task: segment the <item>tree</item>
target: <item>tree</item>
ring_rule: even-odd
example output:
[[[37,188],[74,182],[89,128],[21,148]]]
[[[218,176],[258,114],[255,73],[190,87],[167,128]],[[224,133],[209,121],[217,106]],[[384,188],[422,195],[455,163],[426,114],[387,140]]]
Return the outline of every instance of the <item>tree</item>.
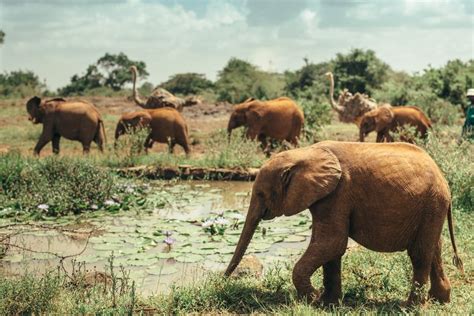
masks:
[[[116,91],[117,91],[123,88],[125,84],[132,81],[129,68],[133,65],[137,67],[140,78],[146,78],[149,74],[146,70],[146,64],[142,61],[134,61],[129,59],[124,53],[120,53],[116,55],[107,53],[98,60],[96,64],[99,70],[104,73],[105,80],[104,85],[109,87]]]
[[[268,99],[277,97],[282,94],[284,85],[284,79],[282,75],[268,72],[261,71],[255,66],[245,61],[235,58],[231,58],[227,64],[218,74],[218,79],[215,85],[219,101],[227,101],[233,103],[239,103],[250,97],[262,99]]]
[[[205,78],[205,74],[191,73],[183,73],[174,75],[168,80],[159,86],[175,94],[189,95],[190,94],[197,94],[204,90],[209,89],[213,87],[213,82]]]
[[[13,97],[24,97],[36,94],[44,93],[46,87],[40,80],[38,76],[31,71],[25,71],[19,70],[17,71],[12,71],[9,73],[0,74],[0,95],[4,96]]]
[[[376,56],[373,50],[354,49],[347,54],[342,54],[338,53],[333,63],[334,65],[333,69],[335,80],[336,91],[346,88],[353,93],[357,92],[370,94],[384,83],[387,78],[388,71],[391,71],[390,67]]]
[[[81,95],[92,89],[107,87],[115,91],[122,89],[126,83],[131,82],[132,78],[129,71],[130,66],[134,65],[138,68],[139,77],[144,78],[149,75],[148,74],[145,63],[141,61],[131,61],[123,52],[116,55],[106,53],[103,57],[99,58],[95,64],[89,65],[84,75],[81,76],[76,74],[72,76],[70,84],[69,84],[62,88],[58,89],[58,93],[65,96],[77,94]]]
[[[3,44],[4,43],[5,33],[4,31],[0,30],[0,44]]]

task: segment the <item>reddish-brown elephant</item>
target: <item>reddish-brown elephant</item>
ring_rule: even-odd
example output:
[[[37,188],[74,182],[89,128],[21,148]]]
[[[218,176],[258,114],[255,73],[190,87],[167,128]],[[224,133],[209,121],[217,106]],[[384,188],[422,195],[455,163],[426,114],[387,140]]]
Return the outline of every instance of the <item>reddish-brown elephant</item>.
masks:
[[[135,129],[139,127],[147,127],[151,130],[144,143],[145,151],[152,147],[154,142],[164,143],[168,143],[170,153],[172,153],[175,145],[177,144],[183,147],[184,151],[188,156],[190,152],[188,132],[188,128],[186,123],[180,112],[173,108],[169,107],[164,107],[162,108],[148,110],[144,110],[123,114],[117,125],[115,135],[116,139],[128,129]]]
[[[48,142],[52,141],[53,153],[58,154],[59,150],[60,138],[64,137],[67,139],[79,141],[82,143],[84,153],[88,153],[90,149],[90,145],[93,140],[102,152],[105,139],[105,130],[102,118],[95,106],[90,103],[83,101],[67,101],[61,98],[47,100],[42,102],[41,98],[35,96],[28,101],[26,105],[27,112],[29,113],[29,120],[36,124],[43,123],[43,131],[34,149],[34,154],[39,155],[41,150]]]
[[[278,216],[291,216],[309,208],[312,216],[312,236],[307,249],[293,269],[293,282],[300,297],[329,304],[337,304],[342,297],[341,278],[341,258],[345,253],[349,237],[368,249],[380,252],[407,251],[413,266],[412,290],[408,299],[409,304],[423,302],[422,288],[431,279],[430,296],[441,302],[450,302],[450,283],[442,268],[441,235],[444,222],[448,217],[448,226],[458,268],[462,270],[462,263],[457,252],[453,232],[450,190],[448,184],[439,168],[427,153],[414,145],[403,143],[380,144],[370,143],[325,141],[317,144],[280,153],[268,160],[261,168],[254,183],[249,208],[241,235],[225,274],[230,275],[240,262],[260,221],[272,219]],[[311,276],[322,265],[324,290],[320,296],[311,283]]]
[[[423,112],[422,110],[414,106],[400,106],[398,107],[382,106],[364,114],[361,120],[359,137],[361,142],[363,142],[365,138],[370,132],[375,131],[377,132],[376,142],[383,142],[384,140],[388,142],[393,142],[393,138],[390,134],[390,132],[400,131],[403,127],[412,126],[416,128],[416,136],[423,138],[426,138],[428,129],[431,128],[431,122]],[[403,136],[402,141],[412,142],[414,141]]]
[[[304,122],[304,114],[297,104],[289,98],[285,97],[282,97],[267,101],[262,101],[251,98],[242,103],[235,106],[228,123],[228,133],[230,138],[232,130],[244,125],[247,129],[246,134],[247,138],[254,140],[256,138],[261,141],[264,148],[267,146],[266,141],[267,137],[281,141],[286,140],[294,145],[298,145],[298,141]]]
[[[122,135],[128,132],[135,132],[140,129],[144,128],[148,128],[152,119],[151,115],[150,115],[149,111],[143,110],[141,111],[136,111],[122,114],[117,124],[115,131],[115,141],[114,146],[116,146],[118,138]]]

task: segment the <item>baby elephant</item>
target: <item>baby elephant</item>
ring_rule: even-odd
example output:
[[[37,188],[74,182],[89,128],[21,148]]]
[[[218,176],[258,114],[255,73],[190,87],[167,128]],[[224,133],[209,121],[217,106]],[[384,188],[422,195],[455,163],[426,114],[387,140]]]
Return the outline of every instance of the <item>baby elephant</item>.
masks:
[[[345,253],[349,237],[368,249],[380,252],[390,252],[407,251],[413,266],[412,290],[408,298],[408,304],[422,303],[425,297],[420,292],[430,278],[431,284],[429,296],[441,302],[450,302],[450,283],[442,268],[441,233],[446,216],[457,267],[462,271],[462,263],[457,252],[453,231],[450,190],[447,182],[439,168],[426,152],[414,145],[403,143],[383,144],[325,141],[317,144],[276,154],[263,165],[256,178],[245,223],[235,251],[225,273],[229,276],[240,262],[260,221],[272,219],[279,216],[291,216],[308,209],[312,216],[312,236],[307,249],[294,267],[292,278],[299,296],[311,300],[320,301],[325,304],[337,304],[342,297],[341,278],[341,258]],[[324,290],[320,296],[311,283],[311,276],[322,265]]]
[[[426,138],[428,129],[431,128],[431,122],[422,111],[422,110],[414,106],[400,106],[398,107],[382,106],[364,114],[361,120],[359,137],[361,142],[364,142],[364,138],[371,132],[375,130],[377,134],[376,142],[383,142],[385,139],[388,143],[395,141],[389,132],[395,132],[406,125],[416,127],[416,135],[423,138]],[[402,138],[403,141],[413,142],[413,140],[406,138]]]
[[[34,149],[34,154],[39,155],[41,150],[48,142],[52,141],[53,153],[58,154],[60,139],[62,137],[72,140],[80,141],[83,146],[83,152],[88,153],[90,149],[90,145],[93,140],[102,152],[105,139],[105,128],[100,114],[93,104],[82,101],[66,101],[65,99],[59,98],[43,101],[39,97],[35,96],[28,101],[26,105],[27,112],[29,113],[29,120],[36,124],[43,123],[43,131]]]
[[[116,127],[115,132],[115,140],[114,147],[116,147],[118,139],[121,135],[125,134],[128,132],[135,132],[140,129],[144,128],[148,128],[152,119],[152,118],[149,112],[145,110],[139,111],[124,113],[119,120]]]
[[[128,130],[133,130],[142,127],[150,127],[150,132],[145,141],[144,147],[147,152],[150,147],[151,148],[154,142],[167,143],[169,144],[169,152],[173,152],[174,145],[178,144],[182,146],[186,154],[189,155],[190,151],[187,125],[184,119],[178,110],[170,107],[163,107],[163,108],[144,110],[123,114],[116,127],[115,140],[117,141],[120,135],[124,134]]]

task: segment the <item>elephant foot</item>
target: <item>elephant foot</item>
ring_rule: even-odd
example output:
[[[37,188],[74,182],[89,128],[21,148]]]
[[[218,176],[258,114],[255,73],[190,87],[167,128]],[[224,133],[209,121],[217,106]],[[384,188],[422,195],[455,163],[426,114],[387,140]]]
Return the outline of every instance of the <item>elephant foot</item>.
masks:
[[[298,298],[299,299],[310,304],[313,304],[321,294],[321,291],[314,289],[311,285],[311,288],[306,290],[300,290],[297,292]]]
[[[317,305],[321,305],[327,307],[337,305],[339,305],[342,297],[343,296],[339,293],[330,293],[324,290],[317,300],[315,300],[313,304]]]
[[[429,299],[432,299],[437,301],[440,303],[449,303],[450,301],[450,289],[448,288],[431,288],[429,291],[428,295]]]

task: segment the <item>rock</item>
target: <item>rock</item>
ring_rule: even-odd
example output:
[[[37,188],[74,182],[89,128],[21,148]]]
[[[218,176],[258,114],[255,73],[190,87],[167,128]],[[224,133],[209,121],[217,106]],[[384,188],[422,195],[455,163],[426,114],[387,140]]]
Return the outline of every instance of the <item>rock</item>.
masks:
[[[254,276],[258,278],[262,275],[263,271],[263,265],[259,259],[254,255],[247,255],[249,256],[244,256],[241,261],[237,268],[235,270],[233,274],[236,277],[250,276]]]

